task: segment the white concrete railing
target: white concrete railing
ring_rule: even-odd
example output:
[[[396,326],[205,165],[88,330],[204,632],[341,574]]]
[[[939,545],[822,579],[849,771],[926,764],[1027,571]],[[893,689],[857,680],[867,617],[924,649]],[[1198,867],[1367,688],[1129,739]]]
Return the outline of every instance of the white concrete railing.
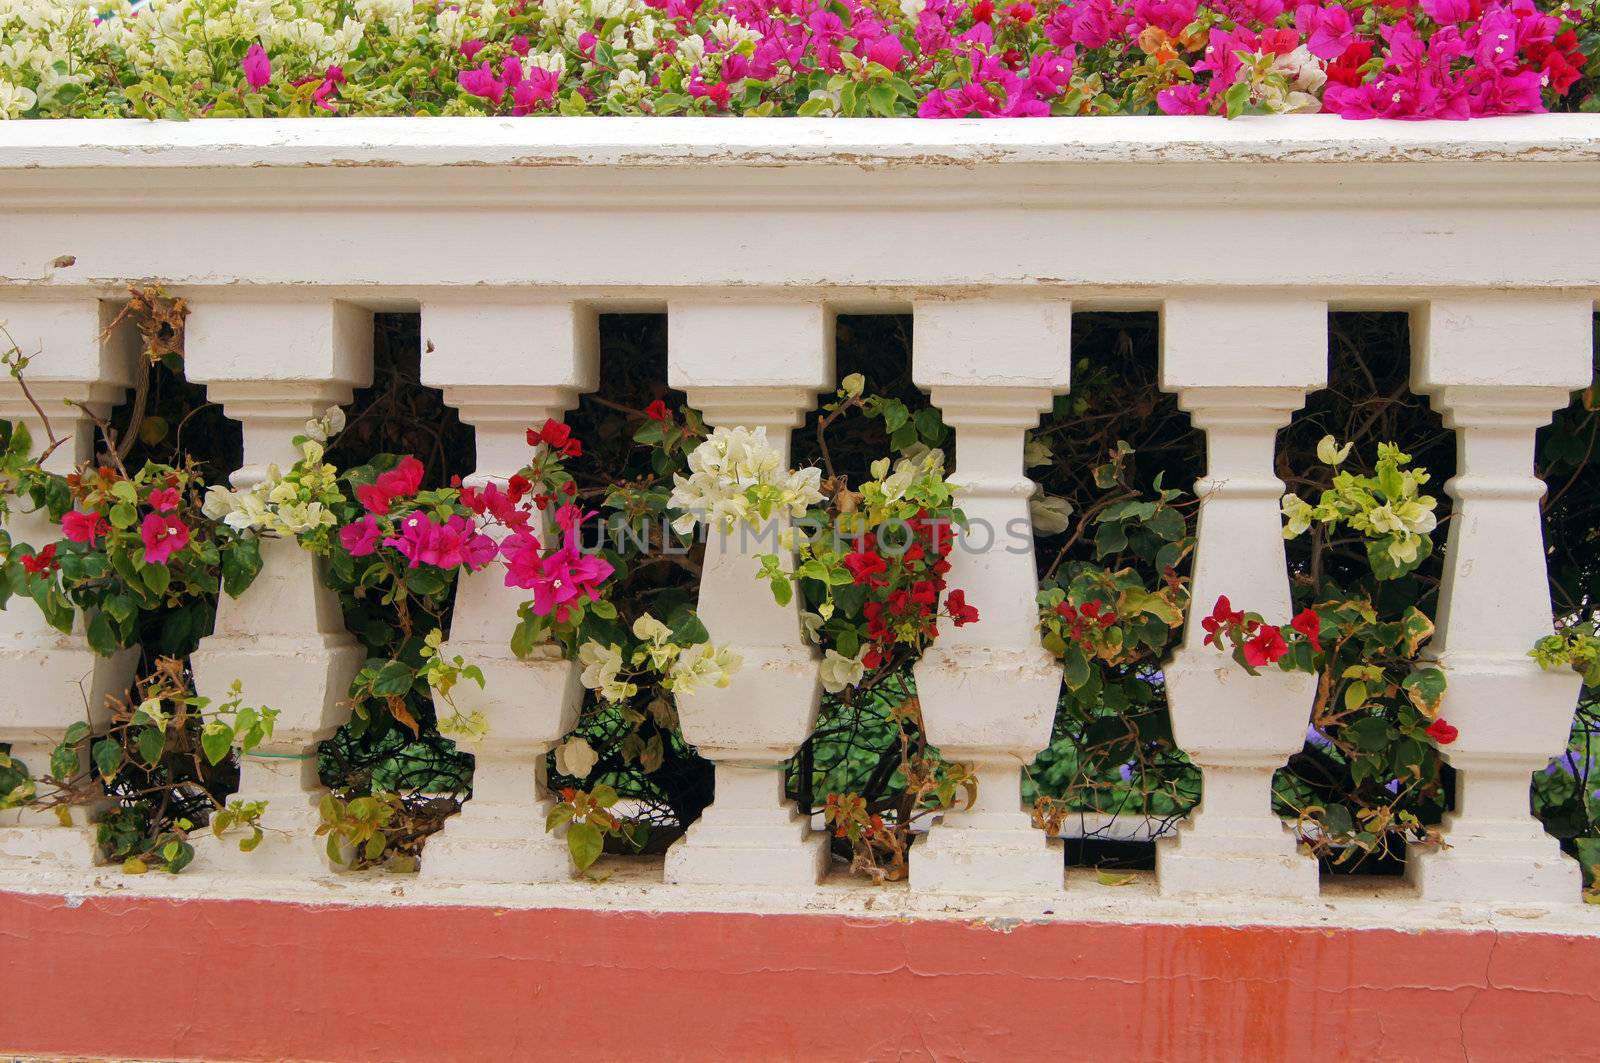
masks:
[[[1588,379],[1600,275],[1600,117],[1544,116],[1452,124],[1352,123],[1329,118],[1040,120],[1010,123],[659,119],[0,123],[0,313],[24,345],[45,352],[29,372],[40,392],[106,407],[128,386],[127,354],[98,343],[104,307],[132,281],[157,281],[191,301],[187,371],[245,427],[245,477],[281,453],[292,427],[368,378],[371,311],[421,309],[426,377],[478,432],[479,477],[505,476],[519,461],[521,427],[570,408],[596,381],[596,312],[665,310],[672,329],[669,377],[718,423],[762,423],[781,436],[832,383],[832,314],[911,310],[917,326],[914,374],[956,429],[956,479],[974,483],[974,506],[1009,520],[1020,508],[1022,434],[1070,383],[1067,345],[1073,308],[1162,311],[1162,381],[1208,434],[1211,455],[1195,579],[1197,602],[1225,593],[1277,615],[1289,602],[1271,467],[1275,432],[1326,378],[1328,309],[1410,310],[1417,325],[1414,385],[1460,434],[1462,462],[1436,652],[1451,678],[1445,713],[1462,731],[1448,755],[1464,782],[1445,852],[1412,861],[1422,901],[1562,906],[1578,899],[1578,871],[1530,816],[1527,778],[1564,744],[1578,677],[1540,672],[1525,652],[1551,626],[1530,450],[1536,429]],[[984,895],[1061,890],[1060,862],[1020,814],[1015,765],[1046,742],[1057,677],[1031,631],[1032,558],[995,552],[971,561],[960,579],[986,621],[942,642],[918,672],[936,742],[979,765],[983,806],[953,815],[912,853],[911,893]],[[1268,808],[1269,774],[1301,745],[1311,694],[1298,676],[1230,677],[1201,647],[1196,623],[1167,673],[1177,740],[1205,772],[1205,807],[1158,853],[1163,893],[1311,899],[1319,892],[1316,870]],[[543,832],[537,762],[571,720],[579,691],[565,662],[516,662],[504,647],[513,616],[490,580],[466,579],[452,639],[486,662],[491,735],[479,755],[475,799],[430,846],[418,892],[471,879],[527,884],[566,876],[565,856]],[[337,703],[358,656],[306,554],[269,550],[269,579],[226,607],[196,661],[198,676],[268,675],[281,719],[271,752],[303,754],[341,722]],[[787,755],[814,707],[802,692],[750,710],[749,727],[704,726],[725,798],[642,897],[697,885],[815,887],[820,846],[758,766]],[[114,686],[128,662],[94,660],[81,639],[52,636],[29,608],[0,613],[0,737],[25,749],[81,713],[80,677]],[[326,877],[308,833],[315,783],[295,759],[250,761],[242,793],[273,798],[270,841],[258,853],[187,872],[239,883]],[[0,829],[0,874],[87,861],[83,837],[55,825]],[[758,596],[708,578],[701,605],[717,636],[757,659],[787,659],[733,595]],[[0,416],[33,416],[8,384]]]

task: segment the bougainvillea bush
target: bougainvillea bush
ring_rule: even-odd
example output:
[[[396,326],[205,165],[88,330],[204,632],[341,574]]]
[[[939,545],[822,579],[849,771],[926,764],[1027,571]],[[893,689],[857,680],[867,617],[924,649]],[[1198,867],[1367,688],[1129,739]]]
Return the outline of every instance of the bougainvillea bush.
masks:
[[[1595,110],[1600,28],[1595,0],[1395,0],[1288,3],[1283,0],[902,0],[898,3],[808,0],[570,0],[414,3],[406,0],[151,0],[139,7],[88,0],[6,0],[0,7],[0,117],[151,117],[365,115],[719,114],[968,117],[1116,114],[1336,113],[1351,118],[1463,118],[1562,109]]]
[[[65,477],[42,470],[38,444],[13,425],[0,427],[7,509],[42,508],[59,526],[52,542],[3,542],[7,608],[34,609],[63,631],[82,621],[97,652],[140,652],[140,678],[66,733],[47,765],[0,758],[0,805],[96,809],[102,852],[131,871],[188,866],[203,827],[253,848],[263,807],[235,800],[238,755],[272,736],[271,692],[233,691],[215,704],[196,694],[184,658],[208,629],[219,595],[248,593],[263,537],[291,538],[319,557],[368,658],[346,695],[351,721],[324,750],[323,832],[338,858],[404,871],[468,791],[470,754],[487,721],[451,709],[453,689],[484,681],[477,667],[444,647],[459,575],[482,571],[527,595],[507,622],[514,653],[550,646],[577,666],[585,693],[579,724],[551,756],[556,815],[578,866],[675,838],[712,799],[712,775],[679,730],[674,699],[704,684],[738,684],[741,661],[711,640],[695,613],[704,528],[788,516],[791,571],[775,555],[750,559],[751,590],[800,605],[798,637],[817,647],[825,693],[820,723],[789,769],[791,797],[826,820],[837,856],[873,879],[901,877],[921,823],[972,799],[973,778],[926,743],[911,667],[945,625],[982,624],[983,588],[948,584],[962,494],[943,457],[949,430],[911,381],[908,322],[840,322],[842,380],[796,436],[792,468],[758,429],[706,426],[663,385],[664,331],[618,353],[613,331],[605,385],[565,422],[529,424],[527,465],[503,482],[472,487],[451,472],[471,463],[425,409],[396,397],[422,393],[413,376],[305,424],[295,464],[239,489],[220,483],[219,466],[238,461],[225,432],[180,445],[181,426],[204,402],[167,378],[182,367],[181,304],[140,290],[140,325],[166,320],[173,334],[146,329],[150,401],[121,408],[99,423],[95,458]],[[1042,644],[1062,660],[1065,678],[1053,743],[1027,774],[1039,826],[1057,832],[1079,811],[1171,822],[1196,803],[1200,780],[1172,739],[1160,669],[1191,615],[1242,673],[1280,667],[1321,677],[1306,743],[1274,780],[1274,804],[1331,867],[1394,866],[1410,844],[1433,844],[1450,793],[1443,674],[1421,663],[1442,576],[1435,536],[1450,513],[1436,487],[1455,470],[1450,432],[1405,392],[1404,315],[1334,315],[1332,378],[1284,435],[1279,464],[1295,606],[1291,616],[1261,617],[1243,600],[1189,601],[1200,437],[1154,383],[1154,317],[1079,314],[1075,386],[1028,439]],[[1588,866],[1600,861],[1600,798],[1591,779],[1600,660],[1592,515],[1600,501],[1591,459],[1600,422],[1591,388],[1540,437],[1558,634],[1529,650],[1546,667],[1576,667],[1589,683],[1567,752],[1534,780],[1534,809]],[[25,389],[27,358],[13,351],[9,365]]]

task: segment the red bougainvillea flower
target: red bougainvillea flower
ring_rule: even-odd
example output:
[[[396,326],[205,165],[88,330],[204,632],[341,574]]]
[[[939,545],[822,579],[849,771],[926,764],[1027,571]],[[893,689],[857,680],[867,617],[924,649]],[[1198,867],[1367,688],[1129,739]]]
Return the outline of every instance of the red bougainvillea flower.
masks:
[[[572,437],[570,426],[549,418],[539,430],[528,428],[526,436],[528,445],[536,446],[542,443],[548,446],[554,452],[566,457],[578,457],[582,455],[581,441]]]
[[[92,548],[98,546],[99,540],[111,532],[111,526],[104,515],[94,512],[71,511],[64,515],[61,523],[63,534],[69,541],[86,545]]]
[[[29,575],[36,576],[42,576],[47,575],[59,566],[55,556],[56,544],[51,543],[42,550],[35,554],[21,556],[20,562]]]
[[[413,456],[407,455],[392,469],[380,475],[373,484],[356,487],[356,497],[368,511],[380,515],[387,515],[394,500],[415,495],[420,488],[425,469],[421,462]]]
[[[1308,607],[1295,616],[1291,622],[1291,628],[1305,636],[1314,650],[1319,653],[1324,650],[1320,642],[1320,618],[1314,610]]]
[[[658,399],[649,404],[644,412],[649,419],[660,422],[669,422],[673,417],[664,401]]]
[[[1210,616],[1202,619],[1202,627],[1206,634],[1204,645],[1220,645],[1220,637],[1228,630],[1244,622],[1244,613],[1233,610],[1227,596],[1223,595],[1218,598]]]
[[[887,563],[881,555],[866,550],[846,555],[843,563],[851,573],[856,584],[864,584],[874,587],[882,587],[888,583],[885,579],[877,578],[887,570]]]
[[[190,530],[178,516],[153,513],[146,515],[140,527],[140,535],[145,547],[145,564],[166,565],[172,554],[184,548],[190,542]]]
[[[955,589],[948,592],[946,599],[946,609],[957,627],[979,621],[979,614],[976,608],[966,602],[963,589]]]
[[[1246,662],[1254,669],[1277,663],[1288,651],[1287,644],[1278,628],[1271,625],[1262,625],[1258,632],[1243,645],[1243,652]]]
[[[158,512],[169,512],[176,509],[180,500],[179,492],[175,489],[168,488],[153,490],[150,496],[150,506]]]
[[[1459,737],[1459,730],[1441,718],[1436,720],[1426,729],[1426,733],[1439,745],[1447,745],[1453,743]]]

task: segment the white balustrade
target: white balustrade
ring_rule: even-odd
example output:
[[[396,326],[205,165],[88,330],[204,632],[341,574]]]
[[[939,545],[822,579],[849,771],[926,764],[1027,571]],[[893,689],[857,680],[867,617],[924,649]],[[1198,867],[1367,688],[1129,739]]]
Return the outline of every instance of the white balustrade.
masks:
[[[1434,656],[1450,678],[1442,713],[1461,733],[1444,751],[1461,782],[1442,851],[1408,854],[1422,909],[1448,905],[1577,906],[1578,872],[1529,812],[1528,775],[1564,746],[1578,677],[1539,669],[1526,652],[1551,626],[1533,459],[1535,432],[1590,377],[1597,280],[1587,248],[1600,245],[1600,116],[1566,115],[1466,123],[1354,123],[1316,116],[1240,121],[1113,119],[996,123],[394,120],[386,122],[0,123],[0,315],[33,360],[27,380],[69,443],[50,459],[58,472],[92,455],[86,418],[63,398],[106,412],[132,379],[127,337],[101,338],[112,294],[150,278],[189,299],[186,373],[244,427],[243,485],[296,458],[290,438],[370,378],[371,310],[423,306],[423,375],[477,432],[476,485],[503,481],[529,458],[522,431],[570,409],[597,381],[596,310],[668,312],[669,378],[715,426],[763,427],[779,452],[833,381],[832,313],[915,309],[913,377],[954,430],[953,476],[969,519],[947,578],[982,615],[974,626],[945,625],[914,673],[927,737],[944,757],[976,771],[977,803],[949,811],[910,851],[910,905],[1022,895],[1066,913],[1062,856],[1021,807],[1020,771],[1050,740],[1062,673],[1040,642],[1023,436],[1070,384],[1070,309],[1163,311],[1162,384],[1208,435],[1190,625],[1165,674],[1175,737],[1204,775],[1202,807],[1156,855],[1162,893],[1292,911],[1318,894],[1317,868],[1271,809],[1270,776],[1302,743],[1314,679],[1270,671],[1253,678],[1203,640],[1199,622],[1219,596],[1281,622],[1291,609],[1273,463],[1276,433],[1325,379],[1328,305],[1416,311],[1415,384],[1460,436]],[[710,536],[699,609],[712,638],[745,658],[731,685],[678,699],[685,736],[716,764],[716,799],[638,893],[691,899],[754,886],[811,898],[827,867],[827,841],[784,799],[783,764],[815,726],[819,661],[801,637],[797,602],[780,608],[756,579],[756,554],[777,552],[781,520],[757,533]],[[274,739],[244,759],[239,799],[269,799],[266,842],[250,855],[207,843],[195,865],[234,885],[327,875],[318,839],[316,747],[346,719],[349,681],[364,659],[313,559],[293,542],[266,540],[257,583],[228,599],[192,661],[200,693],[218,699],[239,679],[246,702],[280,709]],[[528,883],[537,898],[580,896],[559,834],[545,834],[544,755],[572,723],[581,693],[573,663],[509,654],[519,592],[495,569],[461,578],[446,648],[484,669],[487,686],[457,685],[456,706],[486,715],[470,801],[427,846],[414,897],[477,880],[481,898]],[[102,660],[15,598],[0,618],[0,738],[39,775],[59,734],[129,679],[131,655]],[[15,869],[82,867],[93,853],[84,836],[13,812],[0,815],[0,888]],[[42,431],[14,383],[0,379],[0,415]],[[14,513],[7,530],[36,547],[58,535],[35,515]],[[340,889],[374,890],[365,876],[346,876]]]
[[[1407,871],[1425,899],[1452,902],[1577,902],[1580,885],[1579,869],[1531,814],[1530,775],[1566,747],[1581,681],[1571,670],[1541,671],[1527,651],[1553,628],[1539,505],[1545,486],[1533,473],[1535,432],[1592,377],[1594,305],[1590,299],[1525,293],[1476,293],[1469,298],[1438,299],[1414,315],[1414,382],[1458,435],[1458,473],[1444,488],[1455,504],[1445,547],[1445,575],[1438,609],[1437,634],[1425,651],[1448,677],[1440,715],[1460,731],[1443,753],[1457,771],[1456,806],[1444,823],[1445,850],[1408,853]]]
[[[945,814],[910,854],[913,890],[968,893],[1056,891],[1063,886],[1064,863],[1060,847],[1034,828],[1021,803],[1021,770],[1050,742],[1063,671],[1040,642],[1035,561],[1028,500],[1035,486],[1023,473],[1024,436],[1070,382],[1070,306],[1065,300],[995,298],[918,301],[915,306],[913,376],[955,431],[956,500],[970,524],[951,549],[948,585],[963,590],[980,615],[979,623],[958,627],[947,621],[914,670],[925,734],[946,760],[969,764],[977,781],[974,806]]]
[[[1291,602],[1279,505],[1284,486],[1274,471],[1276,434],[1303,403],[1307,392],[1326,384],[1328,311],[1324,302],[1292,296],[1214,295],[1170,298],[1163,303],[1161,384],[1207,435],[1207,469],[1195,485],[1199,511],[1190,608],[1183,644],[1163,670],[1174,739],[1202,772],[1202,803],[1177,835],[1158,842],[1158,868],[1162,892],[1313,897],[1319,892],[1316,860],[1298,852],[1295,836],[1271,809],[1272,773],[1302,747],[1318,677],[1266,668],[1252,678],[1232,660],[1231,647],[1206,647],[1201,623],[1221,595],[1229,598],[1233,609],[1260,613],[1269,625],[1289,622]]]
[[[322,870],[327,862],[323,844],[313,836],[320,822],[317,747],[344,723],[349,686],[366,655],[345,627],[337,595],[323,582],[318,559],[290,539],[267,538],[261,539],[262,571],[239,597],[220,596],[214,629],[190,658],[198,694],[218,702],[228,699],[231,685],[240,682],[245,703],[278,709],[272,737],[242,758],[238,801],[268,801],[261,823],[266,838],[252,853],[221,845],[209,857],[215,864],[253,875],[305,875]],[[243,427],[244,465],[230,477],[235,488],[260,482],[270,464],[286,469],[301,456],[290,441],[331,406],[349,403],[354,388],[370,382],[373,335],[371,314],[351,304],[328,299],[274,300],[200,299],[187,321],[185,359],[188,380],[206,385],[207,396]]]
[[[117,308],[88,297],[66,302],[49,301],[0,303],[0,317],[21,355],[31,359],[24,373],[28,392],[12,377],[0,378],[0,417],[28,428],[36,455],[50,447],[50,435],[61,441],[44,461],[45,470],[64,475],[102,446],[90,413],[103,419],[131,383],[137,357],[130,327],[104,335]],[[50,771],[50,756],[67,727],[80,721],[102,724],[109,719],[106,696],[125,694],[138,661],[137,648],[100,658],[88,645],[80,618],[69,635],[47,624],[39,608],[24,594],[14,594],[0,615],[0,740],[10,745],[10,756],[24,763],[35,781],[38,798],[48,800],[55,790],[43,780]],[[0,856],[87,867],[94,862],[93,830],[64,828],[53,811],[22,809],[0,811]],[[13,546],[27,544],[35,553],[61,538],[60,529],[25,498],[11,498],[7,529]],[[73,809],[74,824],[81,829],[94,807]],[[88,766],[87,746],[79,751],[82,764]]]
[[[758,529],[708,527],[697,610],[713,642],[738,653],[744,662],[728,688],[705,687],[675,700],[685,737],[716,764],[714,801],[667,854],[666,877],[669,882],[712,884],[734,881],[765,886],[813,884],[820,879],[827,862],[826,839],[784,798],[785,763],[814,728],[821,692],[819,658],[801,637],[799,596],[781,607],[755,578],[759,554],[776,552],[787,567],[792,557],[778,545],[789,521],[780,513]],[[712,427],[762,428],[787,468],[791,430],[801,425],[823,391],[833,385],[833,333],[830,313],[823,304],[676,299],[668,305],[669,383],[683,391]]]
[[[505,585],[505,569],[497,564],[459,576],[445,656],[459,655],[483,672],[484,686],[463,680],[451,691],[456,711],[482,713],[490,729],[481,741],[464,747],[475,757],[471,799],[425,846],[421,874],[428,880],[547,881],[571,877],[572,865],[562,833],[546,833],[545,821],[553,802],[545,787],[546,754],[575,725],[583,695],[577,663],[565,661],[554,643],[527,659],[517,659],[510,648],[520,606],[532,592]],[[598,323],[594,311],[576,303],[516,304],[443,301],[423,304],[423,383],[443,389],[445,399],[475,431],[478,467],[464,482],[480,488],[492,483],[500,487],[533,457],[524,434],[575,407],[581,394],[597,387]],[[553,526],[546,515],[543,527],[535,529],[546,548]],[[436,709],[441,717],[453,710],[436,696]]]

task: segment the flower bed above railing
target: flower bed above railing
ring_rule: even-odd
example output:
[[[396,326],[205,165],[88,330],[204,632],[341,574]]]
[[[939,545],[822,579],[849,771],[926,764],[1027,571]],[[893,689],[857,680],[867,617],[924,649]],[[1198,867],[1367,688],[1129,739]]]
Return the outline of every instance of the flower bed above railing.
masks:
[[[1594,0],[1542,5],[1529,0],[1441,0],[1287,4],[1281,0],[1081,0],[1077,2],[906,0],[892,5],[746,0],[585,0],[523,4],[414,4],[409,0],[259,4],[230,0],[152,0],[135,10],[120,2],[24,0],[0,11],[0,117],[296,117],[312,115],[664,115],[1004,117],[1125,114],[1226,115],[1330,112],[1350,118],[1454,118],[1596,108],[1595,79],[1600,73],[1600,15]]]
[[[1529,813],[1529,777],[1565,751],[1584,673],[1598,672],[1587,592],[1549,594],[1536,469],[1587,498],[1584,406],[1561,415],[1561,443],[1528,460],[1537,430],[1593,380],[1596,280],[1580,249],[1600,240],[1600,118],[1557,114],[1464,125],[1345,123],[1331,117],[1048,120],[1026,123],[578,118],[558,123],[350,118],[336,122],[29,122],[0,125],[0,307],[15,371],[2,390],[9,502],[0,729],[13,775],[0,875],[108,861],[236,881],[420,869],[419,891],[466,881],[546,883],[656,845],[637,804],[672,810],[661,888],[810,888],[837,863],[933,896],[1058,892],[1064,865],[1049,836],[1103,791],[1131,795],[1189,824],[1157,849],[1164,892],[1303,899],[1319,893],[1318,867],[1401,859],[1424,901],[1568,905],[1582,896],[1578,865]],[[1405,312],[1410,334],[1354,361],[1329,313]],[[418,382],[374,350],[373,314],[417,313]],[[1146,339],[1090,356],[1074,322],[1153,311]],[[661,343],[602,341],[602,314],[666,314]],[[1071,755],[1083,786],[1050,794],[1042,777]],[[1338,780],[1281,772],[1291,756],[1339,766]],[[865,728],[880,745],[869,765],[838,751]],[[1581,858],[1599,836],[1587,817],[1561,835]],[[846,318],[907,314],[864,341]],[[1303,255],[1284,254],[1282,233],[1305,233]],[[427,747],[427,785],[405,779]]]

